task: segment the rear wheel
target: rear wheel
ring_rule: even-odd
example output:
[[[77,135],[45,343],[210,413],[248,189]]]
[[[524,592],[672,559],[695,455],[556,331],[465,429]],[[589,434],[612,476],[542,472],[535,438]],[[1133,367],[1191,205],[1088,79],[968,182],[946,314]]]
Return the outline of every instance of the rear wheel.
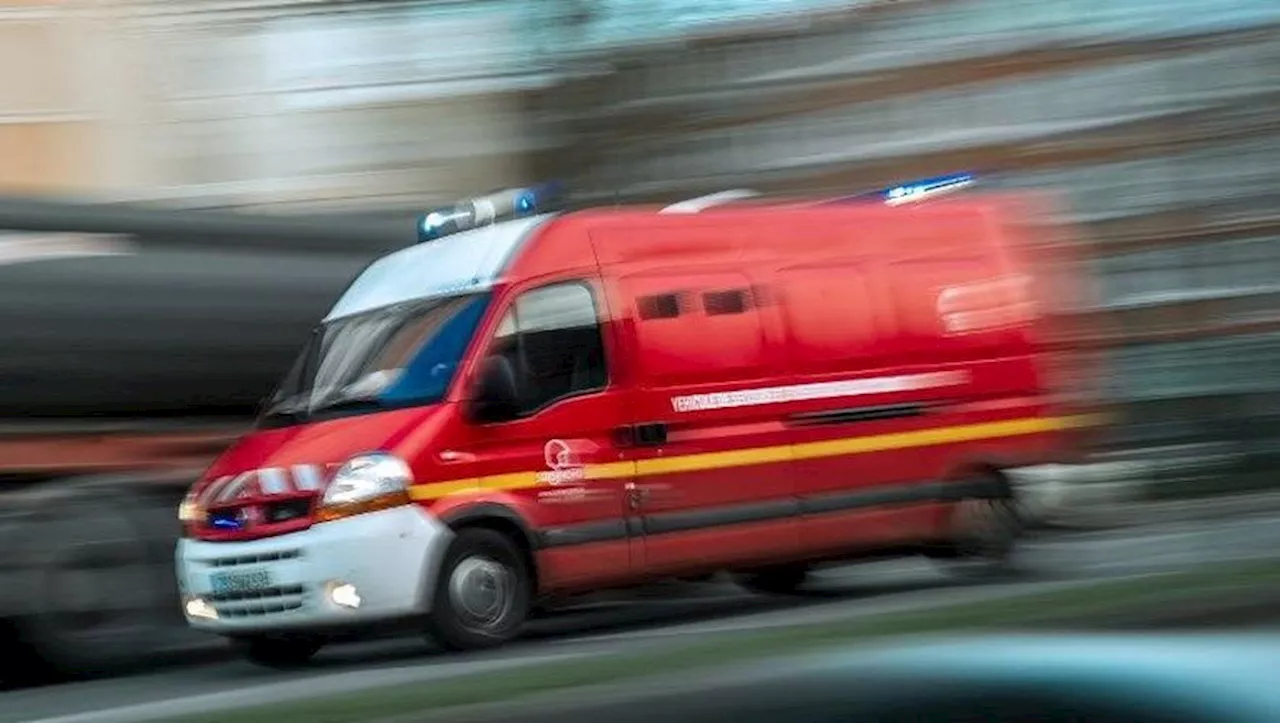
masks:
[[[465,528],[458,532],[447,552],[435,587],[432,611],[429,617],[428,632],[444,647],[455,650],[470,650],[497,646],[516,637],[529,613],[531,601],[531,577],[519,548],[507,535],[487,528]]]
[[[320,651],[324,645],[324,640],[310,637],[263,637],[235,639],[234,644],[238,652],[247,659],[259,665],[274,668],[290,668],[304,665]]]
[[[987,494],[963,499],[956,503],[950,515],[951,540],[934,557],[944,561],[951,572],[968,577],[994,577],[1011,575],[1017,572],[1016,551],[1024,529],[1022,518],[1012,491],[1002,478],[993,474],[978,479],[978,488],[987,490]]]
[[[752,592],[767,594],[793,594],[797,593],[810,576],[808,567],[801,565],[789,565],[748,572],[738,576],[738,583]]]

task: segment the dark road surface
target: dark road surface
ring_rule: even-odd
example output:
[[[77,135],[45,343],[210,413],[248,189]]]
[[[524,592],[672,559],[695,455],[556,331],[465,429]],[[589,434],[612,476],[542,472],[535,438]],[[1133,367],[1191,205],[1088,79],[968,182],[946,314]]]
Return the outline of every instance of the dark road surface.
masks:
[[[405,681],[423,682],[477,670],[518,666],[538,661],[613,650],[628,651],[668,636],[763,628],[997,597],[1013,589],[1035,591],[1109,577],[1123,577],[1210,563],[1272,556],[1280,547],[1280,515],[1260,515],[1244,519],[1155,525],[1121,530],[1047,536],[1026,545],[1026,557],[1037,574],[1030,581],[998,585],[960,585],[925,561],[907,560],[825,570],[809,595],[794,598],[754,597],[726,582],[664,587],[627,602],[585,604],[538,620],[519,643],[485,654],[443,655],[419,639],[407,638],[333,647],[322,651],[311,668],[280,673],[228,658],[215,646],[180,665],[114,678],[0,692],[0,723],[15,721],[57,722],[154,719],[157,701],[173,701],[174,714],[193,706],[215,707],[231,698],[241,702],[268,701]]]

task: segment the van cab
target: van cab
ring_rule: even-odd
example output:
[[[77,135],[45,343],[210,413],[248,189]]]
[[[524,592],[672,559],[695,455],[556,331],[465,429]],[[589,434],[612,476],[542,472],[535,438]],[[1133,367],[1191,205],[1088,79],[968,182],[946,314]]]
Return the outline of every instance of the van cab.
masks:
[[[218,459],[192,489],[181,509],[185,532],[177,550],[178,576],[190,625],[235,639],[250,658],[265,664],[301,663],[336,636],[398,622],[421,626],[447,648],[468,649],[499,644],[516,636],[535,602],[597,590],[728,570],[750,589],[784,594],[799,588],[815,565],[875,555],[930,555],[960,569],[999,570],[1009,565],[1020,522],[1006,469],[1064,459],[1072,450],[1072,431],[1089,421],[1057,405],[1044,341],[1043,289],[1032,269],[1018,199],[970,195],[902,204],[902,193],[840,202],[771,204],[747,201],[702,208],[628,207],[545,213],[534,195],[518,193],[426,215],[418,243],[377,260],[356,278],[313,333],[254,429]]]

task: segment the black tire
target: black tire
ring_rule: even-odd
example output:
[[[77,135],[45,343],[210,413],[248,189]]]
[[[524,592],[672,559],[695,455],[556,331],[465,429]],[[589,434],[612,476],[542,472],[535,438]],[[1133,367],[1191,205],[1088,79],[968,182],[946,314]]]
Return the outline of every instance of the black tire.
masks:
[[[779,594],[786,595],[798,593],[809,577],[809,568],[800,564],[785,566],[753,571],[739,575],[737,579],[740,585],[750,591],[763,594]]]
[[[167,629],[179,629],[170,560],[156,560],[154,534],[127,505],[104,494],[95,505],[74,497],[55,500],[25,523],[31,531],[22,563],[28,580],[29,611],[12,622],[14,640],[26,659],[22,673],[31,680],[95,676],[135,666],[160,650]]]
[[[324,641],[318,638],[303,636],[292,637],[288,636],[262,636],[237,639],[233,640],[233,646],[240,655],[251,662],[266,667],[277,669],[290,669],[306,665],[324,646]]]
[[[947,543],[931,555],[952,573],[965,578],[983,579],[1013,577],[1022,572],[1017,554],[1020,542],[1026,530],[1018,504],[1010,486],[998,475],[991,473],[975,479],[975,488],[985,490],[983,494],[959,500],[951,513],[951,536]]]
[[[531,605],[531,576],[524,557],[515,541],[500,532],[485,528],[464,528],[458,532],[447,551],[434,586],[432,609],[428,619],[428,633],[446,649],[462,651],[495,647],[517,637],[528,615]]]

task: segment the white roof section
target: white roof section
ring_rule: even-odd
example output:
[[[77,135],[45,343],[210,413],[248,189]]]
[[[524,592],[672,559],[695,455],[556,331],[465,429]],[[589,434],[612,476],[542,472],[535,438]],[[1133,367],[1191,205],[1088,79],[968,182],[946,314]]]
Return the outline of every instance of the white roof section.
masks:
[[[402,302],[484,290],[492,287],[521,242],[536,228],[555,215],[543,214],[472,229],[400,250],[374,261],[346,290],[326,317],[327,321]]]

